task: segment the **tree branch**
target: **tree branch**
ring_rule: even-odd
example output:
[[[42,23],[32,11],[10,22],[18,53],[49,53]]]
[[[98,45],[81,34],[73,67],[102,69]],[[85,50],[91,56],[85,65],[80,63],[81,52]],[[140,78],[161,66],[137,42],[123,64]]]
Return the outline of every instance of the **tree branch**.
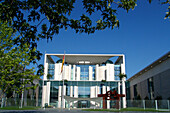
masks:
[[[37,24],[37,26],[35,27],[37,27],[46,19],[48,18],[44,18],[39,22],[41,23]]]

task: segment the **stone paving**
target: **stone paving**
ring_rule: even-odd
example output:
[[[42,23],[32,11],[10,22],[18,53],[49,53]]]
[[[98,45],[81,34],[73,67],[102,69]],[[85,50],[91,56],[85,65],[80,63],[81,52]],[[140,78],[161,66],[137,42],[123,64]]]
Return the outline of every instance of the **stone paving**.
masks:
[[[76,110],[64,110],[66,109],[63,110],[59,109],[61,110],[57,109],[47,109],[45,110],[0,110],[0,113],[112,113],[114,112],[102,111],[83,111],[78,109]],[[118,113],[159,113],[157,112],[151,112],[145,111],[147,112],[139,111],[125,111],[127,112],[123,111],[125,112],[115,112]],[[166,113],[170,113],[170,112],[164,112]]]

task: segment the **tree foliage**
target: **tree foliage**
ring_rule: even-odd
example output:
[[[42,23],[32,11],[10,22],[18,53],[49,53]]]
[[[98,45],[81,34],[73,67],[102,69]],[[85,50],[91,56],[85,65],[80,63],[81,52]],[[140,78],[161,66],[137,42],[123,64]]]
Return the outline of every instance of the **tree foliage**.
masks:
[[[8,21],[8,22],[12,27],[14,29],[18,31],[16,32],[19,32],[21,36],[17,38],[14,40],[15,44],[19,45],[22,47],[25,43],[27,44],[29,49],[30,49],[31,59],[32,62],[35,63],[37,59],[40,59],[41,53],[38,51],[33,49],[37,47],[37,42],[41,39],[52,39],[53,35],[58,34],[61,29],[65,29],[66,30],[69,28],[73,29],[77,33],[89,33],[87,34],[93,33],[97,30],[102,30],[106,28],[110,28],[112,29],[115,27],[119,27],[119,21],[116,16],[117,12],[117,9],[120,8],[124,9],[127,11],[134,8],[136,4],[136,0],[82,0],[83,8],[86,12],[86,14],[82,13],[79,17],[79,19],[76,19],[70,16],[74,7],[76,0],[1,0],[0,5],[0,19],[4,22]],[[91,15],[97,12],[101,13],[99,19],[95,22],[92,20]],[[42,22],[46,19],[46,23]]]
[[[119,9],[123,9],[127,11],[127,13],[130,9],[134,9],[136,5],[137,0],[82,0],[83,8],[86,12],[85,15],[83,12],[80,16],[79,14],[79,19],[74,19],[76,18],[69,16],[72,14],[72,10],[75,8],[74,5],[76,1],[77,0],[1,0],[0,5],[0,19],[4,22],[8,21],[13,28],[19,32],[21,36],[19,37],[15,40],[15,44],[21,45],[21,48],[26,42],[30,50],[31,58],[31,60],[34,64],[38,58],[39,61],[41,54],[39,51],[33,51],[37,46],[37,41],[44,38],[48,39],[52,39],[54,34],[58,34],[61,29],[66,29],[70,28],[75,30],[76,33],[89,33],[87,34],[93,33],[97,30],[102,30],[106,28],[110,28],[112,29],[115,27],[119,27],[119,21],[116,16],[117,14],[117,10]],[[96,12],[100,12],[100,16],[96,22],[92,21],[91,15]],[[166,18],[170,17],[170,7],[168,7],[168,11],[165,17]],[[163,1],[162,4],[170,4],[169,0]],[[48,21],[48,23],[43,23],[44,19]],[[150,4],[152,0],[148,0]],[[41,29],[38,27],[41,26]]]
[[[33,85],[33,81],[34,79],[38,79],[39,77],[38,75],[34,75],[34,68],[28,69],[25,68],[30,65],[30,58],[28,46],[27,44],[23,44],[22,47],[18,46],[15,46],[13,40],[15,40],[15,38],[18,38],[14,35],[14,31],[5,23],[0,22],[0,63],[0,86],[1,94],[0,98],[4,97],[4,95],[6,95],[12,91],[15,91],[16,93],[20,93],[25,89],[25,84],[32,84],[32,86],[28,87],[26,87],[26,89],[34,88],[37,86]],[[36,50],[34,49],[33,49],[34,51]]]

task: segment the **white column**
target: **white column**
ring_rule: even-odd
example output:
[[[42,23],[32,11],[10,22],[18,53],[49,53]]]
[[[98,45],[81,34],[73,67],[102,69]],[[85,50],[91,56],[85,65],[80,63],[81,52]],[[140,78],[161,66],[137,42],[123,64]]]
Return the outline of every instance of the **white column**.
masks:
[[[80,80],[80,67],[77,67],[77,80]]]
[[[91,86],[90,91],[90,98],[94,98],[95,96],[95,86]]]
[[[63,78],[63,74],[61,72],[62,63],[59,63],[59,80],[62,80]],[[64,68],[63,66],[63,70],[64,72]]]
[[[122,94],[125,94],[125,97],[123,97],[123,108],[126,108],[126,91],[125,84],[126,78],[124,78],[126,77],[122,78]],[[122,74],[126,74],[125,71],[125,56],[123,55],[122,59],[123,57],[123,63],[121,65],[121,72]]]
[[[78,86],[74,86],[74,97],[78,97]]]
[[[46,80],[47,80],[48,68],[47,55],[45,53],[44,64],[44,75],[43,79]]]
[[[90,98],[94,98],[95,96],[95,86],[91,86],[90,91]],[[94,101],[90,101],[90,103],[94,106],[95,106],[95,102]]]
[[[70,97],[73,97],[73,86],[70,86]]]
[[[96,74],[96,79],[98,82],[99,78],[99,68],[98,70],[99,66],[97,63],[96,67],[95,76]]]
[[[120,80],[118,83],[118,94],[120,94]]]
[[[75,75],[76,65],[73,65],[73,80],[75,80]]]
[[[49,106],[50,100],[50,82],[47,82],[46,95],[46,104],[47,102]]]
[[[114,68],[114,64],[110,64],[109,69],[109,71],[110,81],[114,81],[115,79]]]
[[[46,87],[48,86],[41,86],[43,87],[42,90],[43,88],[42,93],[42,107],[44,107],[46,96]]]
[[[95,97],[99,97],[97,96],[98,94],[98,86],[95,86]]]
[[[109,70],[110,64],[106,64],[106,81],[110,81],[110,72],[109,74],[110,68]]]
[[[89,66],[89,81],[92,81],[93,80],[92,76],[93,72],[93,67],[91,66]]]
[[[73,97],[73,86],[70,86],[70,97]],[[72,106],[72,102],[71,101],[70,106]]]
[[[107,100],[107,109],[110,109],[110,100]],[[108,85],[107,87],[107,91],[110,91],[110,87]]]
[[[66,85],[64,85],[64,97],[66,94]],[[66,102],[64,98],[63,107],[63,108],[67,107],[65,106],[65,102]]]
[[[105,94],[106,92],[106,86],[102,86],[103,90],[102,94]]]
[[[68,79],[66,80],[71,80],[71,65],[69,65],[68,70]]]
[[[60,69],[60,65],[58,63],[56,64],[55,65],[55,71],[54,80],[60,80],[60,77],[59,79],[61,71]]]
[[[63,107],[61,105],[61,100],[62,96],[61,98],[62,94],[62,86],[59,86],[58,99],[58,108],[59,108]]]
[[[74,97],[77,98],[78,98],[78,86],[74,86]],[[74,101],[74,103],[73,104],[77,102],[78,101]],[[74,105],[74,109],[76,107],[78,107]]]

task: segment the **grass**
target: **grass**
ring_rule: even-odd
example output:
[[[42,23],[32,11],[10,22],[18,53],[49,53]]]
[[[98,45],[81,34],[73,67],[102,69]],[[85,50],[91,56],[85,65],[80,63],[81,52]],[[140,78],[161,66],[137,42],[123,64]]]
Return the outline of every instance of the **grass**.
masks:
[[[20,108],[17,106],[9,106],[11,107],[6,107],[0,108],[0,110],[36,110],[40,108],[41,107],[26,107]]]
[[[83,111],[103,111],[116,112],[130,111],[144,111],[157,112],[167,112],[165,111],[160,111],[155,109],[149,108],[145,109],[139,108],[124,108],[119,110],[117,109],[83,109]]]

